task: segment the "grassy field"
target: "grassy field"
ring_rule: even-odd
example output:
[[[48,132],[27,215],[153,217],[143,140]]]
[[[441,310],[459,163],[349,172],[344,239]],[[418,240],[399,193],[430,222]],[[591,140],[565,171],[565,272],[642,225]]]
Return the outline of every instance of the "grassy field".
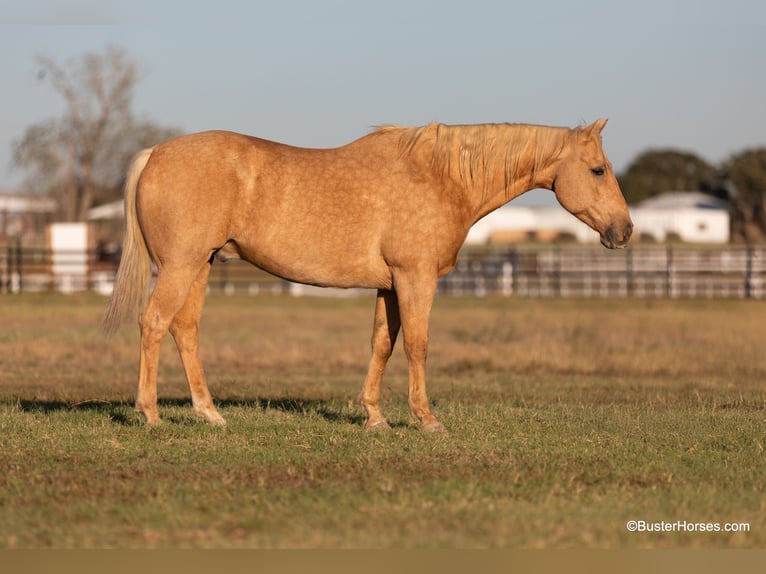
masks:
[[[211,296],[203,319],[201,344],[210,387],[229,426],[211,429],[194,417],[180,364],[170,340],[163,347],[160,372],[160,410],[166,424],[147,429],[133,409],[138,338],[135,328],[126,327],[109,343],[96,331],[106,300],[96,296],[0,296],[0,548],[611,548],[766,547],[766,403],[765,302],[741,301],[437,299],[432,318],[428,377],[434,411],[451,432],[441,436],[423,435],[409,417],[406,402],[406,362],[398,347],[383,383],[384,410],[393,428],[380,434],[362,431],[362,413],[355,403],[367,365],[373,298],[319,300],[279,297]],[[749,532],[703,532],[697,524],[749,523]],[[665,523],[665,531],[645,531],[641,523]],[[629,520],[639,521],[639,532],[628,531]]]

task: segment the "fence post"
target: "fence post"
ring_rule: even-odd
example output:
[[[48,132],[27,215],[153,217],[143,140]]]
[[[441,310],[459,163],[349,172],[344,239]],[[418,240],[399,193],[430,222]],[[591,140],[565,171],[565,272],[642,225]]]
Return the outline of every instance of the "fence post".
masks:
[[[23,269],[22,252],[22,245],[21,238],[18,238],[16,244],[15,248],[17,272],[18,276],[17,290],[18,294],[23,292],[23,274],[22,267]]]
[[[502,263],[501,288],[502,296],[509,296],[513,294],[513,290],[514,264],[509,260],[507,260]]]
[[[753,298],[753,264],[754,250],[752,245],[748,245],[747,248],[746,267],[745,274],[744,295],[747,300]]]
[[[666,253],[666,296],[671,299],[674,295],[674,270],[673,251],[672,247],[668,247]]]
[[[0,293],[6,292],[5,293],[9,292],[10,288],[10,266],[8,258],[10,254],[10,247],[6,247],[5,253],[1,260],[2,266],[0,266]]]
[[[6,248],[5,258],[4,265],[5,269],[4,280],[2,288],[6,293],[11,293],[12,279],[11,281],[12,273],[12,246],[9,244]]]

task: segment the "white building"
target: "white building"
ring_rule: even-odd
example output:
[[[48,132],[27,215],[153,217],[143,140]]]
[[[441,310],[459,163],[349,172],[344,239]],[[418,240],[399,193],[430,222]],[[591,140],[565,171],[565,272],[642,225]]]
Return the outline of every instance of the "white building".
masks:
[[[730,236],[730,216],[727,202],[707,194],[696,192],[669,192],[646,200],[630,209],[638,237],[649,238],[658,241],[664,241],[671,237],[692,243],[728,243]]]

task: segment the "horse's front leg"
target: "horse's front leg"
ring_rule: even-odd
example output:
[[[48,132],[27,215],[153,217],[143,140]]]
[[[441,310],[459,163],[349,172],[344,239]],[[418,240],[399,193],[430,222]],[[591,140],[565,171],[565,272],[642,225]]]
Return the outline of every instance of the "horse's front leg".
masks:
[[[381,429],[390,427],[380,410],[380,386],[385,366],[391,355],[400,329],[400,321],[396,295],[392,290],[379,290],[377,296],[374,323],[371,343],[372,354],[367,374],[359,400],[366,413],[366,418],[364,426],[367,429]]]
[[[409,406],[411,414],[419,421],[423,430],[429,432],[441,432],[446,430],[431,412],[426,390],[425,369],[428,347],[430,313],[436,288],[436,276],[406,275],[395,277],[395,283],[404,338],[404,345],[409,367]]]

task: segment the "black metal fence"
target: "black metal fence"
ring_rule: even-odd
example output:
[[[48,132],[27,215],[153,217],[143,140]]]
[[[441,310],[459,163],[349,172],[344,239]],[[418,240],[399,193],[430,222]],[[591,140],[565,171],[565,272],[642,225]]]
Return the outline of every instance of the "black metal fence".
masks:
[[[744,298],[766,299],[766,246],[724,246],[716,247],[662,246],[640,246],[620,251],[610,251],[598,246],[516,246],[503,249],[472,249],[463,251],[454,270],[439,281],[438,292],[445,295],[466,296],[496,295],[530,297]],[[105,294],[110,294],[117,267],[117,256],[96,250],[85,252],[60,252],[14,244],[0,248],[0,293],[92,290]],[[227,293],[333,293],[333,291],[303,290],[240,261],[214,264],[209,282],[209,290]]]

